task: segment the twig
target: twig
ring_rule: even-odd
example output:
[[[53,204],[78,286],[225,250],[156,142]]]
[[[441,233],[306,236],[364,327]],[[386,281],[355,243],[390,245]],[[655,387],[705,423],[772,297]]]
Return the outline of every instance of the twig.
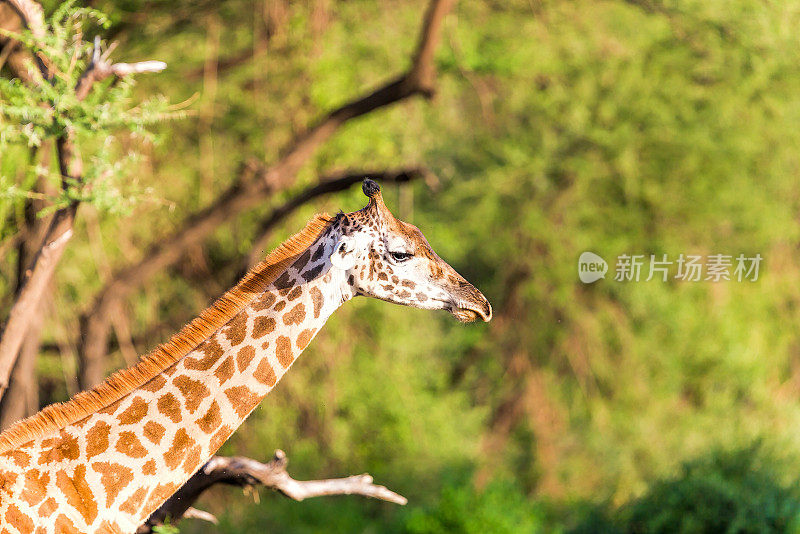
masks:
[[[329,113],[313,127],[293,141],[274,165],[258,172],[258,179],[248,184],[240,178],[208,207],[187,218],[182,227],[174,233],[155,242],[141,260],[117,272],[96,296],[93,305],[82,318],[80,357],[81,369],[79,375],[82,387],[87,388],[99,382],[105,375],[105,359],[111,325],[108,320],[108,312],[132,291],[141,287],[154,276],[179,260],[187,250],[200,243],[222,224],[241,213],[258,205],[276,191],[285,190],[293,184],[300,167],[312,157],[320,146],[328,139],[347,121],[416,95],[430,98],[434,92],[435,73],[434,54],[444,18],[454,0],[431,0],[423,22],[418,45],[414,54],[412,64],[408,71],[374,91],[352,101]]]
[[[277,450],[271,462],[264,463],[245,457],[230,457],[214,456],[148,518],[147,522],[137,530],[137,534],[145,534],[153,532],[153,528],[168,520],[173,523],[183,517],[196,517],[214,522],[216,518],[212,515],[191,507],[202,493],[217,483],[242,487],[246,489],[261,486],[278,491],[288,498],[298,501],[314,497],[336,495],[358,495],[403,505],[407,504],[407,499],[383,486],[374,484],[372,476],[365,474],[334,479],[299,481],[292,478],[286,471],[288,460],[283,450]]]
[[[108,62],[108,53],[112,49],[101,55],[100,36],[95,36],[92,60],[78,81],[75,90],[76,95],[79,100],[84,100],[88,95],[94,83],[101,81],[112,75],[123,77],[131,74],[142,73],[156,73],[166,69],[167,63],[160,61],[146,61],[135,63],[118,63],[112,64]]]

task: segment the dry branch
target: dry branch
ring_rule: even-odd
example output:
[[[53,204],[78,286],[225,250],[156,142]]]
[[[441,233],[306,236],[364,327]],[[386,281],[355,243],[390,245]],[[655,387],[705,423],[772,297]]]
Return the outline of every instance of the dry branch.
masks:
[[[161,61],[145,61],[131,64],[125,63],[119,63],[111,64],[108,60],[108,55],[113,48],[109,47],[105,53],[101,53],[100,42],[100,37],[96,35],[94,43],[93,56],[91,61],[77,83],[75,91],[79,100],[85,99],[88,95],[94,83],[101,81],[112,75],[119,77],[123,77],[131,74],[140,73],[156,73],[165,69],[167,65]]]
[[[30,31],[34,38],[41,40],[45,35],[46,31],[46,27],[42,8],[38,3],[32,0],[4,0],[19,17],[24,27]],[[45,80],[49,79],[49,63],[43,53],[34,54],[37,67]],[[15,67],[15,71],[22,71],[25,69]]]
[[[35,38],[40,39],[44,37],[46,30],[44,19],[43,11],[41,7],[38,3],[31,0],[4,0],[16,11],[26,28],[32,33]]]
[[[214,516],[206,512],[194,509],[193,505],[203,492],[217,484],[223,484],[237,486],[247,489],[261,486],[275,490],[292,499],[298,501],[313,497],[335,495],[359,495],[403,505],[407,504],[407,499],[383,486],[373,484],[373,478],[367,474],[335,479],[300,481],[293,479],[286,471],[288,460],[285,453],[278,449],[271,461],[265,464],[249,458],[214,456],[159,508],[148,519],[137,531],[137,534],[145,534],[153,532],[153,528],[168,520],[173,523],[183,517],[194,517],[215,522]]]
[[[454,0],[431,0],[423,22],[418,45],[411,66],[407,72],[374,91],[350,102],[329,113],[313,127],[292,142],[277,162],[269,167],[243,173],[247,178],[255,176],[255,180],[240,178],[208,207],[189,217],[177,231],[153,244],[141,260],[118,271],[97,295],[91,308],[82,318],[79,377],[82,388],[90,387],[103,379],[110,331],[109,312],[132,291],[140,287],[165,268],[177,262],[188,249],[198,245],[224,222],[261,203],[275,191],[284,190],[292,185],[301,166],[309,160],[323,143],[328,139],[347,121],[415,95],[421,95],[428,98],[434,94],[435,70],[434,53],[440,37],[442,23]]]

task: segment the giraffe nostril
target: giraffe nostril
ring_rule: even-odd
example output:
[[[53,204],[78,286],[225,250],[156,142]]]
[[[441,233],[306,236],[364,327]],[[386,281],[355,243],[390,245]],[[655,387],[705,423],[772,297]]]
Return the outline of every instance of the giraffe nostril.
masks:
[[[492,318],[493,313],[491,304],[490,304],[488,300],[485,300],[485,305],[484,312],[482,317],[484,321],[485,322],[489,322]]]

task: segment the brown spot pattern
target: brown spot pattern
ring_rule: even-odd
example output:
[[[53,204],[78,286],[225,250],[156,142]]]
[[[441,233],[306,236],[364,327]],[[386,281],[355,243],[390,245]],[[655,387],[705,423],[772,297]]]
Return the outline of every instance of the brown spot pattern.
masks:
[[[209,443],[209,451],[213,453],[217,451],[222,445],[226,441],[233,431],[228,425],[224,425],[217,431],[211,439]]]
[[[322,293],[318,287],[312,287],[310,291],[310,295],[312,300],[314,311],[314,318],[319,318],[322,307],[324,303],[324,298]]]
[[[234,346],[242,343],[246,336],[246,329],[247,314],[243,312],[240,312],[229,322],[225,331],[226,336]]]
[[[200,467],[201,460],[202,446],[195,444],[189,450],[186,455],[186,458],[183,464],[183,468],[185,472],[192,474]]]
[[[174,469],[181,463],[188,452],[189,448],[194,445],[194,441],[183,428],[179,428],[176,433],[170,448],[163,455],[165,463],[170,469]]]
[[[115,446],[115,449],[119,452],[133,458],[141,458],[147,455],[147,450],[141,443],[136,435],[130,431],[125,431],[120,433],[119,437]]]
[[[277,378],[274,370],[267,359],[268,358],[263,358],[259,363],[254,373],[254,377],[260,382],[272,388],[277,382]]]
[[[240,349],[237,355],[237,367],[239,372],[243,372],[248,366],[252,360],[255,356],[255,350],[253,346],[247,345]]]
[[[77,460],[80,454],[77,438],[71,436],[62,431],[61,437],[49,451],[44,451],[47,456],[47,463],[51,462],[60,462],[64,460]],[[43,464],[41,457],[38,464]]]
[[[218,428],[222,421],[221,414],[217,401],[213,401],[205,415],[197,421],[198,426],[207,434]]]
[[[55,524],[55,531],[61,534],[79,534],[79,532],[72,521],[63,514],[59,514],[56,519]]]
[[[197,351],[204,354],[203,358],[193,357],[188,357],[184,359],[186,369],[205,371],[212,367],[215,362],[224,354],[224,351],[219,343],[213,337],[204,342],[198,347]]]
[[[28,453],[17,449],[9,452],[8,454],[16,465],[22,468],[26,468],[30,463],[31,457]]]
[[[24,477],[24,491],[21,497],[32,507],[40,503],[46,496],[46,486],[51,476],[47,473],[42,473],[34,468],[25,472]]]
[[[325,265],[324,263],[308,270],[300,275],[308,282],[318,277],[322,270]]]
[[[293,357],[291,345],[291,340],[285,336],[279,336],[276,341],[276,355],[278,360],[283,367],[284,368],[288,368],[293,361]]]
[[[194,413],[204,398],[208,397],[211,393],[208,387],[200,381],[192,379],[186,376],[181,375],[173,379],[173,383],[178,389],[184,398],[185,406],[190,413]]]
[[[94,493],[87,483],[85,478],[86,472],[86,466],[82,464],[78,464],[72,476],[68,476],[65,470],[57,471],[56,478],[56,483],[57,487],[70,506],[80,513],[86,523],[92,523],[97,516],[98,510],[97,504],[94,498]]]
[[[6,511],[4,519],[5,519],[6,523],[16,527],[22,534],[29,534],[33,532],[34,526],[33,521],[26,515],[22,513],[16,505],[12,503]]]
[[[316,249],[311,259],[311,261],[315,262],[319,260],[323,255],[325,252],[325,247],[324,243],[320,243],[316,248]]]
[[[295,285],[292,281],[291,275],[287,271],[275,280],[274,285],[277,289],[285,289],[291,287]]]
[[[165,433],[165,428],[160,424],[156,422],[152,421],[148,421],[144,426],[143,435],[150,441],[156,444],[159,444]]]
[[[260,402],[261,397],[250,390],[245,386],[237,386],[225,390],[225,394],[239,417],[245,417]]]
[[[106,496],[106,507],[111,507],[122,489],[123,489],[133,480],[134,476],[133,471],[129,468],[115,463],[107,462],[96,462],[92,464],[92,469],[101,475],[100,480],[105,490]]]
[[[301,350],[305,349],[311,340],[316,330],[317,329],[310,328],[302,331],[299,335],[296,342],[298,348]]]
[[[165,377],[160,374],[155,376],[143,385],[142,389],[149,392],[156,392],[161,391],[166,383]]]
[[[214,373],[216,377],[220,380],[220,383],[223,383],[229,380],[233,375],[235,371],[235,366],[233,356],[229,356],[224,359],[216,369]]]
[[[150,458],[142,467],[142,473],[145,475],[151,475],[155,473],[156,471],[156,464],[154,460]]]
[[[91,459],[93,457],[106,451],[109,445],[109,439],[110,425],[103,421],[98,421],[86,434],[87,445],[86,446],[86,453],[87,459]]]
[[[253,338],[257,339],[273,331],[275,327],[276,323],[275,319],[271,317],[257,316],[254,321]]]
[[[252,309],[256,311],[261,311],[270,308],[274,303],[277,297],[272,293],[266,292],[268,293],[264,293],[263,297],[257,300],[251,304]]]
[[[298,298],[302,293],[302,289],[299,286],[292,289],[287,296],[287,301],[292,301]]]
[[[298,258],[294,263],[293,266],[297,271],[301,271],[306,265],[309,261],[311,257],[311,253],[310,249],[306,249]]]
[[[124,513],[130,514],[132,515],[138,512],[141,507],[146,494],[146,488],[140,487],[121,505],[119,509]]]
[[[181,419],[180,403],[172,393],[167,393],[159,398],[157,402],[157,407],[160,413],[166,416],[174,423],[178,423]]]
[[[140,397],[135,397],[132,401],[128,408],[127,408],[117,417],[121,425],[128,425],[135,424],[142,420],[146,415],[148,410],[148,404]]]
[[[56,511],[57,507],[57,503],[53,497],[49,497],[43,502],[37,511],[40,517],[48,518]]]
[[[283,316],[283,323],[288,326],[302,323],[305,318],[306,313],[305,311],[305,307],[303,303],[299,303],[295,306]]]

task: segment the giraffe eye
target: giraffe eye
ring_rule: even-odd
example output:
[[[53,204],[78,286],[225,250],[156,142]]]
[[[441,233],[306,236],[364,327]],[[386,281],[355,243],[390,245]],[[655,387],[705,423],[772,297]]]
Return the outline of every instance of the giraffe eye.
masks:
[[[399,251],[395,252],[390,252],[391,258],[396,262],[400,263],[405,261],[411,258],[414,254],[407,252],[402,252]]]

